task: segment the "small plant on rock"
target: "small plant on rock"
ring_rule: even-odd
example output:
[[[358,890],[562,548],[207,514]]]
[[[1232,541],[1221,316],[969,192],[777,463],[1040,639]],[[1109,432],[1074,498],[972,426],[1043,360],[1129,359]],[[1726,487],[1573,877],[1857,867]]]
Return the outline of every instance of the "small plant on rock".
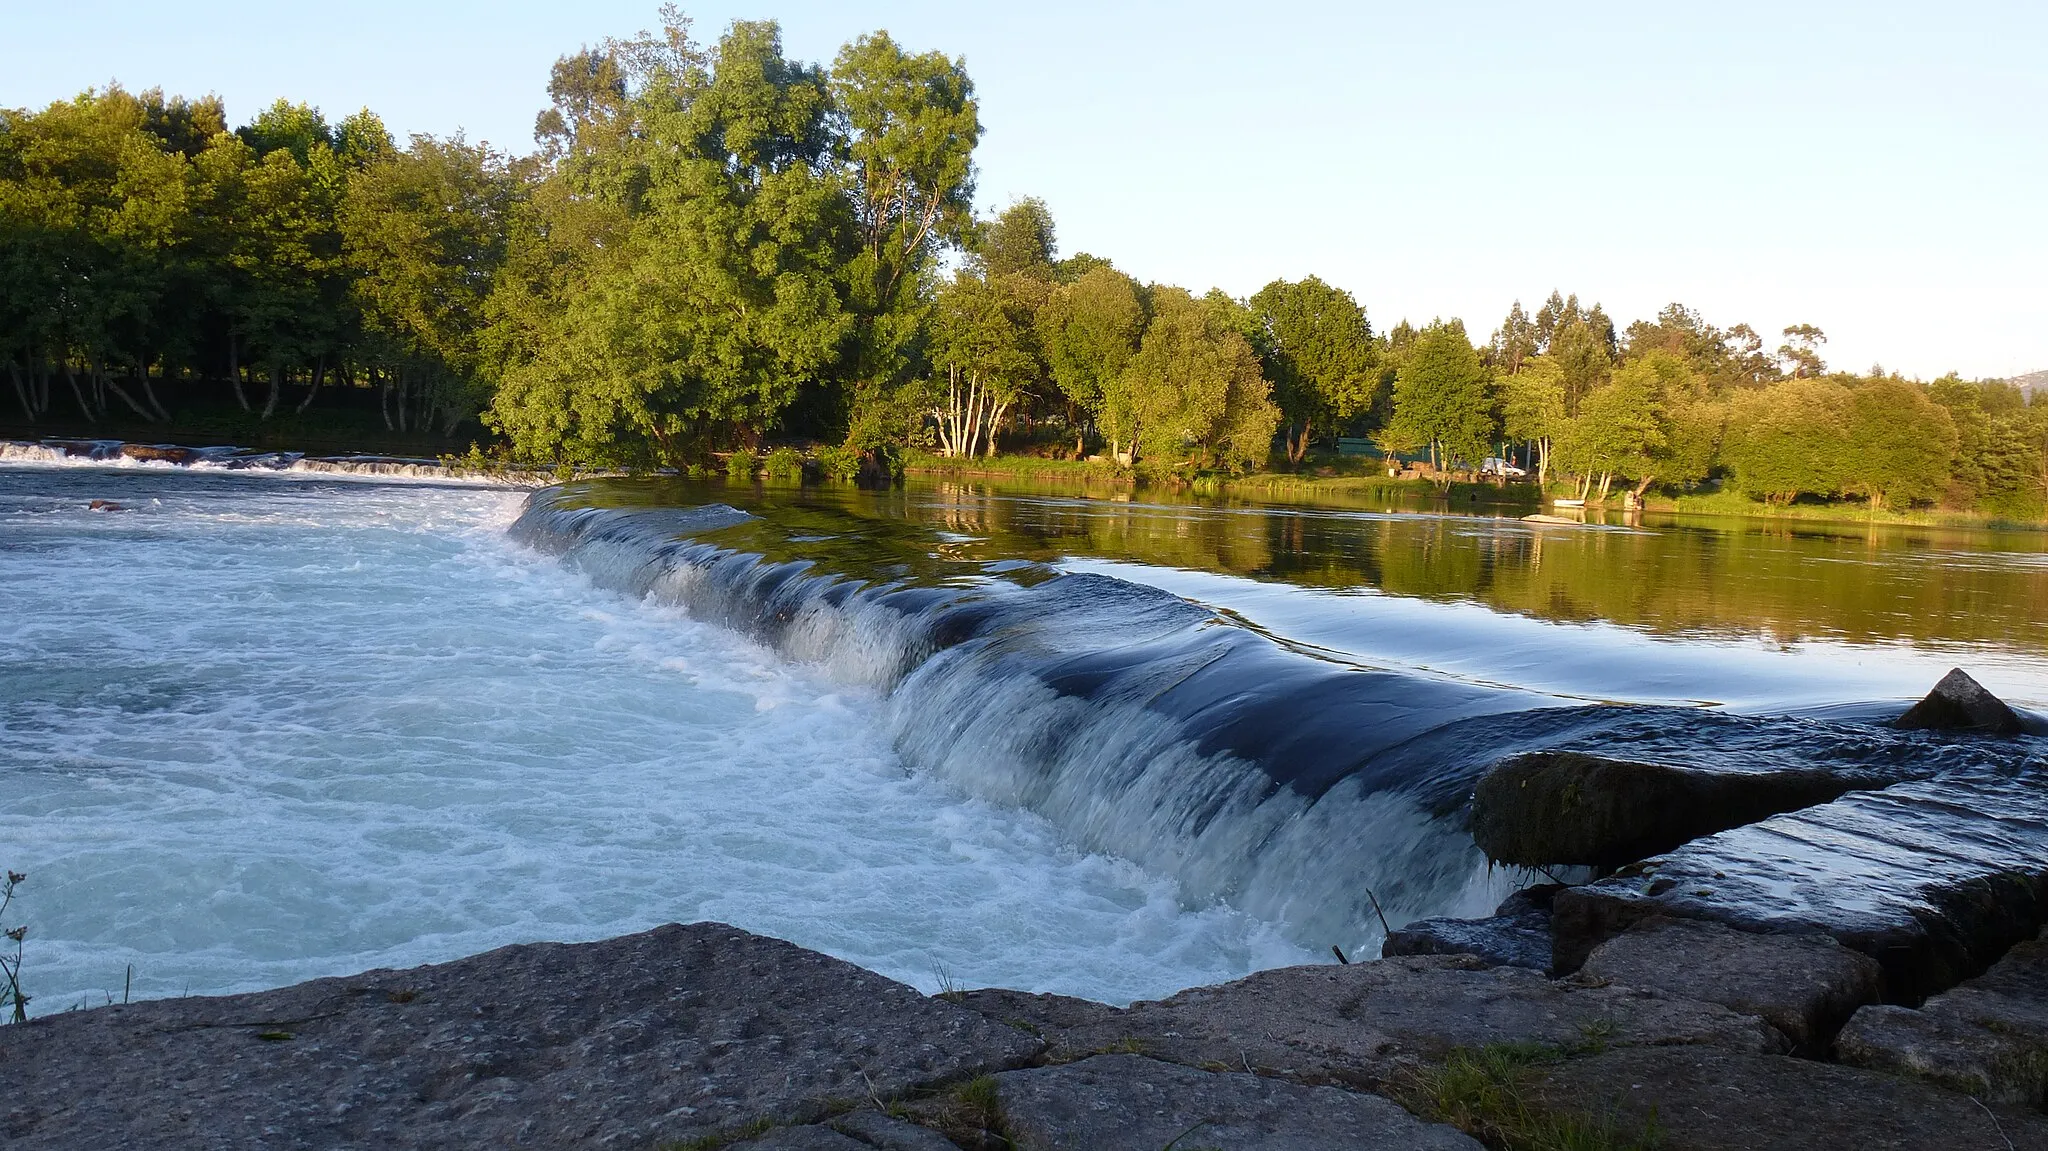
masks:
[[[6,871],[4,884],[0,884],[0,934],[12,944],[12,955],[0,951],[0,1010],[8,1010],[8,1021],[14,1023],[27,1023],[26,1005],[31,999],[22,993],[19,979],[23,955],[23,945],[27,932],[25,923],[6,928],[4,917],[19,885],[26,879],[26,874]]]

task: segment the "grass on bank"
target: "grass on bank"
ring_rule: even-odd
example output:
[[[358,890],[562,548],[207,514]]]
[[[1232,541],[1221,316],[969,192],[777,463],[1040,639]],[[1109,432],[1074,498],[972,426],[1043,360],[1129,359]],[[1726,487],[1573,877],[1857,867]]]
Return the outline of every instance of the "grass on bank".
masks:
[[[1500,1043],[1452,1051],[1442,1064],[1414,1072],[1409,1082],[1395,1092],[1397,1099],[1421,1117],[1455,1126],[1497,1151],[1656,1151],[1662,1141],[1653,1118],[1647,1128],[1637,1130],[1614,1115],[1554,1107],[1541,1097],[1538,1083],[1544,1068],[1564,1061],[1571,1054],[1558,1048],[1534,1043]]]

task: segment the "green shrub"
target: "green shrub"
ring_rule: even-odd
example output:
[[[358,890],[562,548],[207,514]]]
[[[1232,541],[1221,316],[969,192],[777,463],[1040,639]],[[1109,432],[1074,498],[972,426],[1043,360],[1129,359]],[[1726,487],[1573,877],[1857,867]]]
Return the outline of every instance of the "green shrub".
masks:
[[[764,464],[764,471],[769,479],[783,481],[801,480],[804,472],[805,462],[802,453],[791,447],[781,446],[773,449],[767,454]]]
[[[852,448],[841,446],[825,446],[816,451],[816,461],[823,476],[828,479],[846,482],[852,482],[857,479],[860,465],[860,454]]]
[[[728,456],[725,466],[727,479],[736,482],[751,482],[755,474],[756,460],[752,450],[737,449]]]

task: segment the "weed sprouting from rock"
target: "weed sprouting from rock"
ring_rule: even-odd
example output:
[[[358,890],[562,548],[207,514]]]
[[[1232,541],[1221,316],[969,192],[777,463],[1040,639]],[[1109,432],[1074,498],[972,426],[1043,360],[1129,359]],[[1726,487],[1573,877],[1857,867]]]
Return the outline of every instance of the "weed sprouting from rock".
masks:
[[[6,1010],[11,1023],[27,1023],[26,1005],[31,999],[22,993],[20,981],[24,943],[27,933],[26,923],[7,928],[4,918],[19,885],[25,881],[27,875],[9,870],[5,874],[4,884],[0,884],[0,933],[12,946],[11,956],[0,950],[0,1010]]]

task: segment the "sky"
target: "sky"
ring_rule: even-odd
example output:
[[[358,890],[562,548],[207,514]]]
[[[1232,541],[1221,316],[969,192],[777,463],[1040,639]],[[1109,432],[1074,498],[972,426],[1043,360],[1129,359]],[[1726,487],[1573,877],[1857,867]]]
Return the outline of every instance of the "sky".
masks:
[[[1822,327],[1831,366],[1862,371],[1876,364],[1913,376],[2003,377],[2048,367],[2048,3],[2032,2],[1698,3],[1067,3],[757,1],[683,4],[705,40],[736,19],[779,19],[790,55],[827,64],[848,38],[883,27],[908,47],[963,56],[981,102],[978,201],[989,211],[1030,194],[1051,206],[1063,251],[1102,254],[1139,278],[1248,295],[1270,280],[1314,274],[1355,293],[1378,328],[1456,315],[1483,341],[1518,298],[1532,310],[1555,288],[1600,303],[1622,324],[1679,300],[1722,327],[1745,321],[1770,337],[1794,322]],[[317,105],[334,119],[367,105],[398,134],[455,132],[526,152],[552,60],[583,45],[655,24],[652,0],[220,2],[0,0],[0,106],[37,107],[104,83],[223,97],[236,124],[280,96]]]

